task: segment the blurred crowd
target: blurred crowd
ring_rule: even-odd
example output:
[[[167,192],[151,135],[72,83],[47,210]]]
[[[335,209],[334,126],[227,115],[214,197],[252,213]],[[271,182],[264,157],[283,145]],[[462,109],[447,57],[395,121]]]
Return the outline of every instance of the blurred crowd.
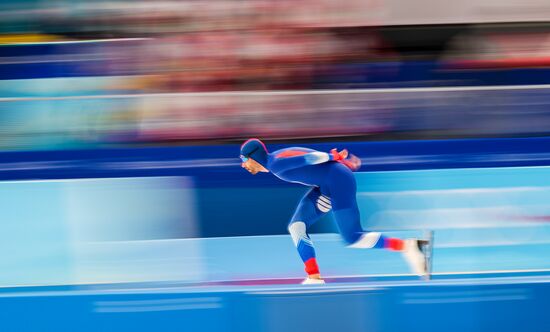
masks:
[[[492,11],[476,13],[473,1],[466,1],[453,11],[434,7],[435,12],[444,10],[450,24],[433,24],[431,16],[413,7],[407,12],[393,7],[392,3],[379,0],[338,2],[333,0],[313,1],[52,1],[26,0],[1,3],[0,54],[0,106],[2,121],[0,128],[0,149],[34,149],[126,144],[239,140],[250,135],[271,139],[379,138],[383,139],[533,135],[547,135],[550,99],[544,85],[550,83],[550,24],[539,21],[536,14],[508,13],[514,22],[484,24],[476,21]],[[518,90],[464,91],[461,86],[526,86]],[[531,0],[524,6],[550,12],[544,3]],[[472,15],[469,21],[460,15],[461,10]],[[415,94],[409,88],[424,88]],[[432,0],[422,0],[425,6]]]

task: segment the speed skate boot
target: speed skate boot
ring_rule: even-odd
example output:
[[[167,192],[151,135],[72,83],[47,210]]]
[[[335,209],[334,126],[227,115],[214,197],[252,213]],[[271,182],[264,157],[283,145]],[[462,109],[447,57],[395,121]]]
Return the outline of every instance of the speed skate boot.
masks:
[[[428,272],[426,256],[422,249],[428,244],[428,241],[413,238],[404,240],[404,247],[402,253],[410,268],[415,274],[422,277],[426,276]]]
[[[322,279],[311,278],[307,278],[300,284],[304,285],[311,284],[325,284],[325,281]]]

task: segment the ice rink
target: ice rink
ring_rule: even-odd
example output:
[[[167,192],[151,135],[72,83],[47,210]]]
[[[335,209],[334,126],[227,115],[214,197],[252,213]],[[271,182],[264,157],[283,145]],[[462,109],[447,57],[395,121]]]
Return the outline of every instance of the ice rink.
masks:
[[[303,286],[298,284],[303,276],[302,265],[288,236],[269,236],[176,240],[156,244],[159,251],[169,249],[188,267],[202,272],[187,281],[104,283],[87,285],[2,288],[0,293],[1,323],[4,331],[35,331],[44,329],[60,331],[144,331],[153,330],[172,331],[300,331],[307,328],[319,331],[391,331],[408,328],[425,331],[512,330],[549,331],[550,321],[546,314],[550,292],[550,226],[542,224],[522,227],[501,228],[497,231],[485,229],[439,230],[435,232],[433,280],[425,281],[410,275],[400,254],[381,250],[358,250],[345,248],[336,234],[312,235],[316,245],[320,267],[328,284],[320,286]],[[462,236],[461,232],[469,232],[470,243],[453,240]],[[391,233],[397,236],[414,236],[415,231]]]

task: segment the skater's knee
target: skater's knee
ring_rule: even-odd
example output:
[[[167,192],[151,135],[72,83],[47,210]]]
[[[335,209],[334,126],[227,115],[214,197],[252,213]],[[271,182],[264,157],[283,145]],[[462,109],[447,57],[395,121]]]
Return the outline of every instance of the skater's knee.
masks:
[[[367,233],[357,234],[357,237],[354,242],[348,244],[348,248],[364,248],[362,249],[371,248],[384,248],[384,237],[382,237],[381,233],[375,232],[365,232]]]
[[[288,226],[288,231],[290,234],[292,238],[295,245],[297,245],[298,241],[302,238],[307,238],[307,228],[305,223],[301,221],[293,221],[295,222],[291,222]]]

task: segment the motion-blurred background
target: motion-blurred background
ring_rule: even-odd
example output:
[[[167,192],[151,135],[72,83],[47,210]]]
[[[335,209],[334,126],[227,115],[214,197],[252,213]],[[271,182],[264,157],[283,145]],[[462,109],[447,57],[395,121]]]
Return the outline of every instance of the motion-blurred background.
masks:
[[[550,42],[549,3],[543,0],[472,1],[444,2],[425,0],[412,2],[375,0],[335,1],[28,1],[5,1],[0,4],[1,26],[0,79],[2,126],[1,147],[6,150],[44,150],[88,147],[101,148],[177,144],[210,144],[239,141],[250,136],[296,142],[299,137],[311,140],[433,138],[543,135],[548,133],[548,89],[489,90],[447,88],[503,85],[541,85],[549,82]],[[406,90],[420,87],[447,87],[443,89]]]
[[[325,150],[347,148],[362,159],[363,167],[357,175],[363,226],[372,230],[396,231],[406,235],[435,228],[443,257],[433,268],[441,274],[505,271],[548,271],[550,267],[549,217],[550,133],[550,3],[546,0],[425,0],[207,1],[7,0],[0,3],[0,245],[0,286],[5,288],[0,304],[4,309],[4,331],[33,331],[45,326],[67,331],[104,329],[106,325],[117,331],[136,318],[125,316],[100,326],[82,323],[97,316],[76,316],[74,325],[59,323],[51,312],[38,314],[41,301],[31,313],[41,318],[24,327],[15,319],[25,313],[26,304],[15,306],[12,298],[30,286],[110,284],[116,290],[129,283],[196,283],[303,276],[301,264],[285,228],[305,188],[283,183],[267,173],[253,177],[240,168],[239,144],[251,136],[265,140],[271,149],[300,145]],[[329,215],[314,226],[319,239],[321,268],[328,276],[408,274],[400,259],[384,255],[375,265],[363,263],[376,258],[343,250]],[[258,325],[227,325],[223,319],[203,328],[235,330],[284,329],[272,321],[258,319]],[[79,313],[132,312],[93,300],[93,309],[84,306]],[[169,330],[175,326],[161,323],[162,314],[131,329]],[[211,300],[178,306],[199,310],[233,307]],[[391,331],[381,321],[385,314],[372,315],[381,322],[351,324],[346,330],[369,328]],[[446,326],[478,331],[493,324],[474,317],[467,325]],[[540,301],[530,292],[504,296],[527,301]],[[262,303],[250,302],[250,312],[268,314]],[[193,312],[187,319],[193,331],[202,316]],[[550,331],[548,319],[528,330]],[[502,328],[513,328],[516,321],[504,321]],[[491,302],[478,293],[472,301]]]

